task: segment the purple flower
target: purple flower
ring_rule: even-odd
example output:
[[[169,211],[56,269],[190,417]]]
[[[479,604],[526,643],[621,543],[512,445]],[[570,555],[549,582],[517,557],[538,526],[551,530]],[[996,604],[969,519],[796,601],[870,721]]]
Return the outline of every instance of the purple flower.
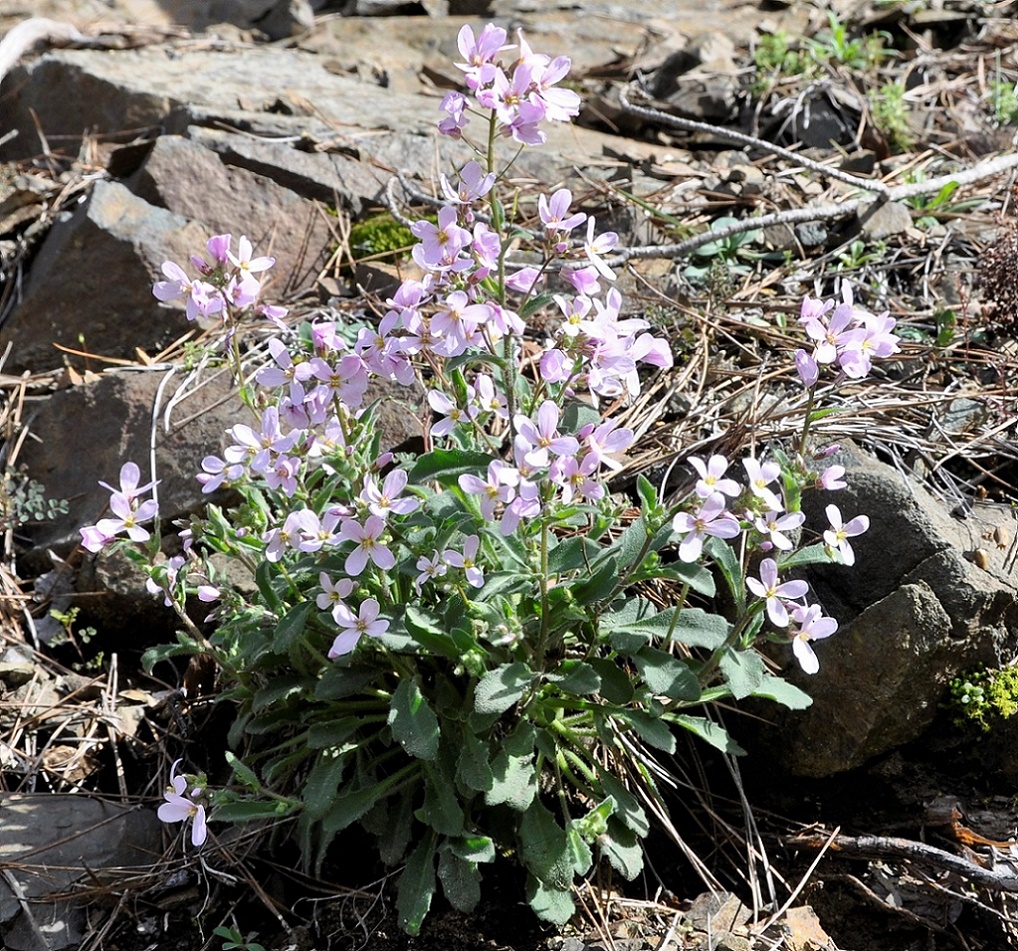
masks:
[[[341,629],[328,653],[330,660],[351,653],[362,636],[378,637],[389,628],[389,621],[378,618],[380,610],[379,602],[374,598],[367,598],[360,606],[358,615],[354,615],[346,605],[341,602],[333,609],[333,616],[337,624]]]
[[[795,351],[794,359],[797,372],[804,386],[808,388],[815,386],[819,378],[819,365],[816,359],[805,350],[800,348]]]
[[[227,252],[230,260],[234,266],[244,272],[252,274],[264,271],[273,266],[275,258],[267,256],[255,258],[250,257],[253,249],[251,243],[247,237],[243,236],[239,239],[238,253],[235,257],[231,252]]]
[[[743,460],[744,468],[749,478],[749,488],[753,495],[762,500],[769,510],[783,510],[784,506],[778,495],[769,487],[780,474],[780,465],[775,462],[769,462],[761,463],[752,457],[748,457]]]
[[[433,550],[432,557],[422,556],[417,561],[416,566],[420,573],[416,579],[415,586],[418,592],[424,583],[443,576],[447,573],[448,567],[437,550]]]
[[[612,281],[616,279],[615,273],[607,264],[602,257],[614,248],[619,237],[613,232],[605,232],[595,238],[594,233],[597,220],[591,215],[588,219],[587,236],[583,246],[583,252],[597,272],[607,280]]]
[[[412,497],[398,498],[408,482],[407,473],[401,469],[394,469],[387,475],[380,489],[374,476],[367,475],[360,499],[366,503],[370,512],[374,515],[384,519],[390,514],[404,515],[415,511],[419,506],[419,500]]]
[[[827,506],[825,510],[831,526],[823,535],[825,544],[831,552],[837,551],[845,565],[852,566],[855,562],[855,555],[848,539],[862,534],[868,530],[870,523],[869,517],[865,515],[859,515],[844,523],[839,508],[832,504]]]
[[[394,567],[395,558],[391,551],[378,541],[385,529],[385,520],[372,514],[366,520],[363,526],[352,518],[343,521],[340,531],[341,537],[354,542],[356,546],[346,559],[344,570],[349,577],[356,577],[362,573],[369,559],[381,570],[386,571]]]
[[[726,538],[735,538],[742,530],[737,519],[727,511],[724,496],[715,492],[704,501],[699,511],[695,514],[680,512],[673,518],[672,526],[674,531],[685,535],[680,544],[679,551],[680,560],[687,562],[694,562],[700,558],[704,541],[707,536]]]
[[[354,591],[355,585],[350,578],[341,578],[337,582],[333,582],[328,573],[322,570],[319,576],[319,582],[323,592],[316,597],[316,606],[323,611],[331,611]]]
[[[478,588],[482,587],[484,583],[484,576],[483,569],[475,563],[480,541],[479,536],[471,535],[465,539],[462,553],[452,550],[443,551],[443,560],[451,567],[464,568],[467,582],[472,586]]]
[[[524,415],[515,416],[516,432],[529,443],[530,447],[525,457],[529,464],[541,468],[549,464],[549,452],[561,456],[577,453],[580,444],[574,436],[560,436],[557,431],[560,413],[558,405],[553,400],[545,400],[538,409],[536,423]]]
[[[497,503],[509,504],[515,496],[515,486],[520,479],[517,470],[498,460],[493,460],[487,467],[487,481],[477,476],[467,473],[459,476],[458,483],[464,492],[481,496],[481,516],[487,521],[492,521]]]
[[[188,793],[188,780],[185,776],[177,774],[176,770],[181,761],[179,759],[171,766],[170,785],[164,792],[165,802],[158,808],[157,815],[160,820],[167,823],[182,822],[192,820],[191,840],[193,847],[200,847],[207,839],[206,813],[204,805],[194,800],[204,792],[201,786],[197,786]]]
[[[431,435],[436,436],[444,436],[452,432],[457,424],[466,420],[475,418],[478,411],[476,405],[470,404],[465,409],[461,409],[445,394],[435,389],[428,392],[428,402],[432,409],[446,417],[431,427]],[[473,394],[468,386],[468,396],[472,398]]]
[[[735,480],[723,477],[729,465],[728,461],[723,455],[714,454],[705,463],[701,458],[693,456],[689,457],[688,462],[695,469],[699,476],[695,489],[696,494],[704,499],[718,492],[733,498],[740,494],[741,488]]]
[[[794,547],[792,541],[783,533],[799,527],[805,522],[805,515],[801,512],[791,512],[783,514],[777,511],[769,511],[763,516],[756,518],[755,527],[760,534],[768,538],[771,545],[782,551],[789,551]]]
[[[570,190],[563,187],[555,192],[550,199],[544,194],[540,195],[538,199],[539,216],[547,231],[556,234],[569,231],[583,223],[588,216],[583,213],[568,214],[572,199]]]
[[[829,491],[837,490],[846,488],[847,484],[843,478],[846,472],[845,467],[838,465],[832,465],[824,469],[816,481],[817,488]]]
[[[796,580],[778,584],[778,571],[776,562],[770,558],[765,558],[760,565],[760,579],[749,577],[745,581],[750,592],[766,600],[766,611],[773,624],[778,627],[788,627],[789,617],[784,599],[793,600],[806,594],[808,587],[806,581]]]
[[[828,637],[835,633],[839,625],[835,619],[821,615],[820,605],[794,605],[791,610],[792,619],[798,626],[793,635],[792,646],[793,653],[804,672],[811,675],[819,671],[819,662],[810,642]]]

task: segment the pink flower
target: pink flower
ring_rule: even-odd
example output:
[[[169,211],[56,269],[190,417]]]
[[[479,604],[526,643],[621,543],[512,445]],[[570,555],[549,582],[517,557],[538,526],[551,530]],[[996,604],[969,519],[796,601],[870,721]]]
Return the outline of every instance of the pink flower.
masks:
[[[481,516],[487,521],[493,521],[496,505],[500,502],[508,505],[516,495],[514,487],[519,481],[518,471],[499,460],[493,460],[487,467],[487,481],[469,473],[459,475],[458,484],[464,492],[481,496]]]
[[[341,537],[354,542],[356,546],[346,559],[344,570],[349,577],[356,577],[362,573],[369,559],[381,570],[386,571],[394,567],[395,558],[391,551],[378,541],[385,529],[385,520],[372,514],[366,520],[363,526],[353,518],[343,521],[340,531]]]
[[[467,581],[472,586],[478,588],[482,587],[484,583],[484,576],[483,569],[475,563],[480,541],[479,536],[471,535],[465,539],[462,553],[452,550],[446,550],[443,554],[444,561],[450,566],[464,569]]]
[[[571,455],[577,452],[580,445],[574,436],[560,436],[557,431],[560,413],[558,405],[553,400],[545,400],[538,409],[536,423],[523,415],[515,416],[515,422],[518,435],[524,438],[531,447],[524,457],[530,465],[541,468],[549,464],[549,451],[559,456]]]
[[[825,510],[831,526],[823,535],[825,544],[831,552],[837,551],[845,565],[852,566],[855,562],[855,555],[848,539],[862,534],[868,530],[870,523],[869,517],[865,515],[859,515],[844,524],[839,508],[833,504],[827,506]]]
[[[816,359],[805,350],[800,348],[795,351],[794,359],[797,372],[804,386],[808,388],[815,386],[819,378],[819,365]]]
[[[587,215],[583,213],[575,213],[569,216],[569,209],[572,199],[571,193],[566,187],[558,190],[549,198],[543,194],[539,196],[538,203],[539,215],[547,231],[552,233],[567,232],[586,221]]]
[[[835,619],[821,615],[820,605],[794,605],[791,610],[792,617],[798,626],[793,635],[792,646],[793,653],[804,672],[811,675],[819,671],[819,662],[810,642],[828,637],[835,633],[839,625]]]
[[[793,600],[807,594],[808,586],[805,581],[795,580],[778,584],[778,571],[776,562],[770,558],[765,558],[760,565],[760,580],[750,577],[746,579],[747,586],[752,593],[765,599],[768,617],[778,627],[788,627],[789,617],[784,599]]]
[[[843,478],[846,472],[845,467],[838,465],[832,465],[824,469],[816,481],[817,488],[829,491],[837,490],[846,488],[847,484]]]
[[[752,457],[748,457],[743,460],[743,466],[749,478],[749,487],[752,494],[763,502],[769,510],[783,510],[784,506],[779,496],[769,487],[780,474],[780,465],[775,462],[769,462],[761,463]]]
[[[719,492],[730,497],[737,497],[741,491],[739,484],[732,479],[723,477],[729,465],[728,461],[723,455],[715,454],[710,457],[706,463],[699,457],[689,457],[688,461],[700,476],[695,487],[696,494],[702,498],[707,498],[715,492]]]
[[[316,597],[316,606],[323,611],[331,611],[354,591],[355,584],[350,578],[341,578],[337,582],[333,582],[328,573],[322,570],[319,576],[319,582],[323,592]]]
[[[369,598],[361,603],[358,615],[354,615],[348,607],[341,602],[333,609],[333,616],[337,624],[341,629],[328,653],[330,660],[351,653],[362,636],[378,637],[389,628],[389,621],[378,618],[380,610],[379,602],[374,598]]]
[[[267,256],[255,258],[250,257],[253,249],[251,243],[247,237],[243,236],[239,240],[238,254],[236,256],[227,251],[230,261],[241,271],[253,274],[264,271],[273,266],[275,258]]]
[[[792,542],[784,533],[799,527],[805,520],[805,515],[801,512],[791,512],[783,514],[777,511],[770,511],[755,520],[755,527],[759,533],[767,538],[772,546],[782,551],[789,551],[794,547]]]
[[[448,567],[437,550],[433,550],[432,557],[422,556],[417,561],[416,566],[420,573],[416,578],[415,585],[418,592],[426,581],[432,581],[447,574]]]
[[[418,499],[411,497],[398,498],[408,482],[407,473],[401,469],[394,469],[386,477],[380,490],[374,476],[367,476],[360,497],[367,505],[370,512],[374,515],[385,519],[390,513],[404,515],[414,511],[419,507]]]
[[[188,778],[175,772],[181,760],[177,759],[171,767],[170,785],[164,792],[165,801],[157,811],[158,818],[163,822],[170,823],[192,821],[191,842],[194,847],[200,847],[207,839],[206,813],[204,805],[194,800],[204,792],[202,786],[197,786],[188,792]]]
[[[603,259],[603,256],[614,248],[619,237],[613,232],[605,232],[595,238],[594,231],[597,221],[591,215],[588,219],[587,236],[583,248],[583,252],[599,274],[607,280],[613,281],[617,278],[614,272]]]
[[[697,514],[681,512],[674,517],[672,525],[674,531],[685,535],[679,547],[679,558],[685,562],[695,562],[701,555],[704,541],[707,536],[726,538],[734,538],[742,531],[739,522],[731,513],[727,512],[724,496],[719,493],[714,493],[705,500]]]

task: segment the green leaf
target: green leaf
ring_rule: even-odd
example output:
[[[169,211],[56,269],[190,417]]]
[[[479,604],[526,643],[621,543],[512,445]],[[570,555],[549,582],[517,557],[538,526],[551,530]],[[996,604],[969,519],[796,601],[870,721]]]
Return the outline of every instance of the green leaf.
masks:
[[[437,755],[440,736],[440,729],[437,717],[421,692],[418,678],[402,681],[393,695],[388,720],[394,737],[410,755],[419,759],[432,760]]]
[[[329,811],[337,795],[338,787],[344,773],[347,760],[346,756],[323,752],[319,756],[304,784],[301,795],[308,814],[315,819],[322,819]]]
[[[683,608],[672,636],[674,641],[690,647],[699,647],[714,651],[723,644],[731,632],[731,626],[727,620],[718,614],[707,612],[699,608]]]
[[[587,568],[597,557],[601,551],[601,547],[582,535],[564,540],[551,549],[548,556],[548,571],[550,575],[561,575]]]
[[[527,664],[519,661],[503,665],[487,673],[476,685],[474,697],[474,709],[479,713],[501,713],[507,710],[523,697],[533,681],[534,673]]]
[[[533,760],[536,731],[531,723],[524,721],[519,724],[514,732],[507,737],[491,763],[493,778],[492,788],[485,793],[485,804],[490,805],[504,804],[517,811],[525,811],[534,800],[537,790],[537,779]]]
[[[403,860],[411,838],[414,818],[413,799],[413,792],[408,790],[396,796],[388,815],[386,827],[378,839],[379,855],[386,866],[393,867]]]
[[[735,699],[743,699],[754,694],[759,688],[766,673],[766,669],[762,659],[755,650],[738,650],[728,647],[721,656],[719,668]]]
[[[317,608],[314,601],[302,601],[284,615],[275,628],[272,641],[272,650],[278,653],[286,653],[305,630],[308,617],[312,610]]]
[[[619,778],[602,769],[598,777],[603,789],[614,801],[616,806],[614,814],[631,830],[638,836],[642,838],[649,834],[650,826],[647,814],[637,799],[623,783]]]
[[[256,774],[233,753],[230,751],[226,751],[225,758],[228,764],[232,769],[234,774],[238,781],[247,786],[252,790],[256,792],[261,789],[261,783]]]
[[[746,594],[741,565],[733,547],[722,539],[713,537],[707,541],[706,549],[721,571],[733,600],[738,614],[744,613],[746,609]]]
[[[689,585],[690,589],[706,597],[714,597],[716,593],[716,585],[713,576],[709,570],[703,566],[695,563],[675,562],[665,565],[659,564],[636,573],[632,577],[632,582],[654,579],[661,579]]]
[[[414,485],[435,481],[447,487],[457,485],[459,476],[465,474],[483,474],[494,457],[480,452],[456,449],[435,449],[420,457],[409,473],[409,482]]]
[[[438,874],[445,896],[453,907],[458,911],[468,913],[474,909],[480,900],[481,894],[480,884],[481,876],[477,863],[463,858],[452,850],[446,842],[439,848]]]
[[[236,823],[277,819],[289,812],[290,808],[286,803],[274,801],[238,801],[224,804],[216,808],[211,818],[217,821]]]
[[[309,729],[307,743],[308,749],[319,750],[342,746],[357,732],[361,725],[359,718],[348,716],[341,719],[312,724]]]
[[[455,785],[430,763],[425,765],[424,802],[422,809],[418,811],[417,818],[440,834],[450,836],[462,836],[464,829],[464,814],[458,799]]]
[[[270,612],[277,613],[281,606],[281,602],[273,584],[275,570],[272,563],[262,559],[256,568],[255,577],[256,584],[265,606]]]
[[[406,628],[411,637],[427,650],[435,654],[456,660],[460,659],[461,653],[442,620],[435,612],[412,603],[407,605],[403,619]]]
[[[637,476],[636,490],[641,502],[641,510],[646,514],[656,511],[660,504],[657,490],[643,474]]]
[[[548,682],[553,683],[562,693],[580,696],[595,694],[601,689],[601,678],[593,667],[588,663],[575,660],[564,660],[557,671],[547,674],[545,678]]]
[[[603,857],[607,858],[612,867],[628,880],[633,880],[643,869],[643,850],[637,837],[631,829],[621,823],[617,817],[613,816],[608,819],[608,832],[598,840],[598,846]]]
[[[572,872],[577,876],[584,876],[589,870],[593,861],[593,855],[591,850],[581,833],[571,825],[566,830]]]
[[[541,881],[554,887],[565,888],[570,886],[573,878],[573,871],[568,836],[552,814],[538,799],[525,812],[519,824],[520,860]]]
[[[578,400],[570,400],[563,406],[562,411],[560,430],[563,433],[575,434],[586,425],[591,424],[597,425],[602,422],[602,417],[598,410],[589,403]]]
[[[666,652],[649,647],[644,647],[634,656],[634,661],[649,689],[655,694],[662,694],[676,701],[696,702],[700,696],[700,688],[698,679],[686,662]]]
[[[311,694],[313,690],[317,687],[317,683],[314,679],[293,674],[276,676],[269,685],[256,691],[252,699],[251,710],[256,714],[305,693]]]
[[[831,563],[832,559],[825,545],[821,544],[813,544],[787,555],[783,555],[777,559],[778,568],[781,572],[791,568],[807,565]]]
[[[336,796],[322,822],[324,844],[322,846],[323,850],[335,835],[362,817],[387,791],[386,787],[368,786],[361,788],[348,790]]]
[[[608,597],[615,588],[619,578],[618,562],[614,557],[610,557],[599,565],[592,574],[573,583],[570,589],[576,601],[580,604],[584,605],[603,600]]]
[[[432,832],[424,837],[411,854],[397,886],[397,899],[396,908],[400,926],[411,937],[418,935],[423,921],[429,910],[436,886],[435,875],[435,851],[436,835]]]
[[[378,676],[378,671],[363,666],[349,667],[333,666],[324,673],[316,685],[314,691],[315,699],[326,701],[343,699],[361,694],[365,687],[372,683]]]
[[[712,746],[723,752],[734,755],[742,755],[746,752],[732,739],[725,729],[718,724],[710,720],[685,714],[678,714],[668,717],[670,721],[690,731]]]
[[[601,685],[599,689],[600,696],[609,703],[623,706],[632,700],[634,693],[633,684],[628,674],[613,660],[606,658],[593,658],[588,662],[601,679]]]
[[[637,710],[616,711],[615,716],[632,726],[644,742],[656,748],[671,754],[675,752],[676,746],[674,737],[666,722],[643,711]]]
[[[170,645],[159,645],[149,649],[144,652],[141,659],[142,667],[146,674],[150,674],[156,664],[175,657],[186,656],[193,656],[204,652],[199,644],[178,634],[179,643]]]
[[[473,863],[489,863],[495,860],[496,854],[493,840],[486,836],[477,835],[448,839],[443,845],[450,849],[459,857]]]
[[[459,759],[457,766],[457,775],[460,781],[468,788],[479,792],[486,792],[492,789],[494,782],[494,775],[488,761],[488,746],[468,728],[464,730]]]
[[[526,891],[528,902],[536,916],[540,919],[559,926],[565,925],[576,912],[571,890],[552,887],[547,885],[532,875],[528,875]]]
[[[777,676],[767,673],[753,695],[775,701],[790,709],[797,710],[808,708],[813,702],[812,698],[800,688]]]

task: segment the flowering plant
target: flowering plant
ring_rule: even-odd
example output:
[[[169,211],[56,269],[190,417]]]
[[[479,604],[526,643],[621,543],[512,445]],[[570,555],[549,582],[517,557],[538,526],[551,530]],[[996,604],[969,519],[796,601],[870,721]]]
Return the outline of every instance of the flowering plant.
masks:
[[[237,712],[227,755],[245,795],[209,790],[174,773],[161,814],[169,822],[193,819],[192,843],[205,839],[206,804],[210,821],[294,817],[303,855],[319,868],[336,834],[357,821],[376,835],[382,860],[403,866],[397,908],[404,928],[416,934],[438,886],[457,909],[472,909],[485,863],[511,854],[527,871],[527,899],[541,918],[566,921],[573,911],[573,879],[605,860],[627,879],[641,870],[649,810],[660,810],[651,750],[673,753],[676,730],[688,730],[723,751],[739,752],[704,706],[731,697],[767,697],[793,708],[809,704],[808,696],[770,671],[753,645],[763,636],[790,644],[803,670],[819,667],[811,642],[831,635],[837,624],[804,600],[807,584],[780,573],[815,560],[851,561],[849,539],[867,527],[864,515],[845,522],[833,505],[830,528],[814,545],[798,545],[800,492],[844,486],[838,466],[820,470],[804,444],[793,458],[743,459],[744,479],[719,455],[689,460],[699,479],[687,497],[667,502],[645,477],[634,501],[612,495],[607,484],[635,434],[600,409],[639,395],[641,368],[669,368],[670,347],[642,317],[625,316],[607,256],[616,243],[562,188],[538,199],[535,223],[526,230],[509,221],[497,166],[501,139],[521,146],[543,142],[542,125],[577,113],[579,98],[557,86],[570,65],[532,51],[521,34],[511,47],[504,29],[463,27],[458,38],[468,95],[449,92],[442,103],[441,129],[476,153],[453,181],[443,179],[444,203],[436,222],[418,221],[413,256],[424,276],[402,282],[375,326],[353,335],[329,319],[290,327],[281,308],[261,305],[258,275],[274,262],[254,257],[246,238],[234,255],[229,234],[210,240],[195,279],[166,263],[158,299],[186,298],[186,314],[204,325],[221,324],[238,379],[243,379],[239,323],[255,313],[273,324],[264,364],[244,394],[254,413],[228,431],[227,448],[200,463],[203,492],[229,487],[242,503],[226,509],[212,503],[181,532],[182,552],[165,561],[141,523],[157,515],[133,463],[125,464],[109,517],[81,530],[85,547],[96,552],[118,538],[150,572],[152,589],[179,611],[179,643],[148,652],[149,665],[179,654],[212,653]],[[400,457],[380,444],[373,379],[387,380],[421,393],[423,453]],[[812,401],[828,335],[846,373],[888,341],[886,320],[877,349],[828,324],[814,355],[796,359]],[[217,605],[207,638],[184,610],[189,594]],[[248,582],[218,579],[211,555],[228,556]],[[539,356],[522,358],[524,336],[549,326]],[[513,247],[529,243],[539,264],[514,269]],[[709,611],[719,577],[732,609]],[[809,301],[818,328],[830,306]],[[651,596],[652,583],[671,592],[663,601]]]

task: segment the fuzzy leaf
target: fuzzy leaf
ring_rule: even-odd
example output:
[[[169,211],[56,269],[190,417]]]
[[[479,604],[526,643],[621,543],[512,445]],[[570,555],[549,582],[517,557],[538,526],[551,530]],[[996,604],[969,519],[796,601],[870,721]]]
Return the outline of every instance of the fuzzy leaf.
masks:
[[[455,785],[430,763],[425,768],[426,779],[424,785],[425,792],[423,808],[417,812],[417,818],[440,834],[448,836],[458,836],[464,833],[464,814],[457,795]]]
[[[645,811],[635,797],[619,778],[603,770],[598,773],[603,790],[615,801],[615,815],[640,838],[644,838],[650,831],[650,825]]]
[[[754,694],[759,688],[766,673],[766,668],[759,654],[754,650],[736,650],[730,647],[722,654],[719,669],[735,699],[743,699]]]
[[[529,722],[522,722],[511,736],[506,738],[491,764],[493,779],[492,788],[485,793],[485,803],[489,805],[504,804],[518,811],[525,811],[534,800],[537,790],[537,780],[533,761],[536,730]]]
[[[313,819],[322,819],[329,811],[336,798],[338,787],[345,769],[347,756],[322,753],[309,774],[302,790],[302,798],[308,813]]]
[[[388,721],[394,737],[410,755],[420,759],[429,760],[434,759],[438,751],[440,732],[438,720],[422,693],[417,678],[413,680],[404,680],[393,694]]]
[[[644,647],[635,655],[634,660],[640,673],[650,690],[655,694],[662,694],[676,701],[696,702],[700,696],[700,688],[698,679],[686,662],[666,652],[649,647]]]
[[[630,724],[644,742],[656,748],[671,754],[675,752],[676,745],[674,737],[666,722],[639,710],[620,711],[615,714],[618,718]]]
[[[481,897],[480,883],[481,876],[477,863],[464,859],[450,849],[446,842],[439,851],[438,875],[442,885],[443,892],[450,903],[457,911],[468,913],[474,910]]]
[[[525,663],[519,662],[503,665],[485,674],[475,687],[474,704],[475,710],[480,713],[502,713],[514,705],[525,694],[533,679],[534,673]]]
[[[596,671],[589,663],[573,660],[566,660],[561,663],[559,670],[545,676],[547,681],[555,684],[558,689],[564,693],[580,696],[595,694],[601,689],[601,678]]]
[[[575,905],[573,901],[571,890],[551,887],[529,874],[526,891],[528,902],[538,918],[560,926],[566,924],[575,912]]]
[[[488,746],[468,728],[464,730],[459,759],[457,766],[457,775],[460,781],[468,788],[479,792],[486,792],[492,789],[494,782],[494,775],[488,761]]]
[[[736,743],[722,726],[708,719],[684,714],[678,714],[671,718],[671,721],[695,734],[712,746],[726,753],[734,755],[744,755],[745,751]]]
[[[435,875],[435,833],[430,833],[421,840],[411,854],[397,886],[397,901],[396,906],[400,927],[410,936],[417,936],[430,907],[436,886]]]
[[[520,858],[525,866],[541,881],[554,887],[565,888],[570,887],[573,877],[572,858],[567,834],[549,810],[538,800],[525,812],[519,824],[518,833],[520,845]]]
[[[633,880],[643,869],[643,851],[639,841],[634,833],[613,816],[608,821],[609,828],[607,833],[598,840],[601,854],[608,860],[612,867],[628,880]]]
[[[314,601],[304,601],[299,603],[285,614],[278,623],[273,634],[272,649],[278,653],[287,653],[304,631],[311,611],[317,607]]]
[[[808,708],[813,702],[812,698],[798,687],[779,677],[766,673],[761,684],[756,689],[753,695],[775,701],[790,709],[796,710]]]
[[[409,482],[414,485],[432,481],[436,481],[447,487],[456,486],[460,475],[485,473],[488,465],[495,458],[485,453],[455,449],[436,449],[421,456],[409,472]]]

